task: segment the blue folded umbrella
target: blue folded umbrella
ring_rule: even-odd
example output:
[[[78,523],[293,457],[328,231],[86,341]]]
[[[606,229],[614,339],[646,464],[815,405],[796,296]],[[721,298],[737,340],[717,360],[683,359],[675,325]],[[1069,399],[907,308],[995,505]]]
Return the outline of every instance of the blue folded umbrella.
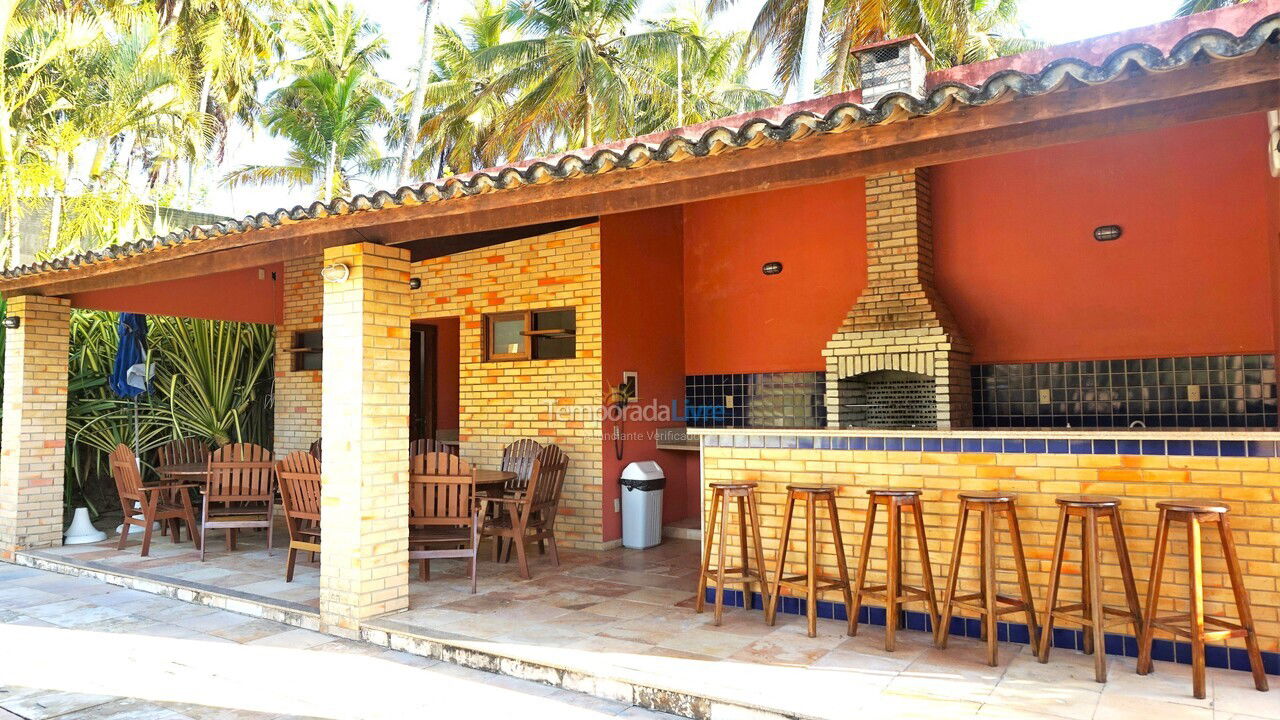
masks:
[[[118,322],[119,344],[109,382],[110,389],[121,398],[135,397],[149,391],[151,375],[148,371],[146,359],[147,323],[145,315],[133,313],[120,313]]]

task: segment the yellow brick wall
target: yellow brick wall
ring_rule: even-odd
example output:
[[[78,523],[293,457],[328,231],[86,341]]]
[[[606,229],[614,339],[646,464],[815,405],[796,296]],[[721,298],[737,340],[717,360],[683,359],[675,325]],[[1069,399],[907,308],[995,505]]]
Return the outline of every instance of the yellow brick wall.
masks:
[[[558,539],[569,547],[592,548],[601,546],[601,425],[598,411],[589,417],[574,417],[554,412],[550,408],[599,408],[602,398],[599,225],[592,225],[416,263],[412,274],[422,280],[422,288],[414,293],[414,319],[460,317],[460,443],[462,456],[485,467],[498,467],[504,446],[525,436],[560,445],[571,458],[557,524]],[[496,312],[572,306],[576,309],[576,357],[572,359],[501,362],[482,362],[483,314]]]
[[[592,225],[415,263],[411,273],[423,281],[419,291],[402,288],[413,319],[460,318],[460,439],[462,455],[484,467],[498,467],[503,448],[517,438],[530,437],[560,445],[572,458],[557,524],[559,540],[568,547],[592,548],[601,546],[601,445],[599,416],[581,418],[557,417],[547,406],[598,408],[602,399],[599,226]],[[482,358],[482,315],[494,312],[574,306],[577,316],[577,357],[573,359],[483,363]],[[319,434],[321,372],[292,372],[291,357],[279,352],[276,364],[276,452],[306,448]],[[287,263],[284,275],[284,320],[277,342],[278,349],[292,342],[292,332],[319,327],[322,285],[318,275],[323,263],[318,259]],[[408,371],[402,378],[407,390]]]
[[[20,318],[20,328],[7,330],[4,362],[3,423],[0,438],[0,557],[11,558],[14,550],[61,545],[62,528],[69,329],[69,301],[62,298],[21,296],[8,299],[7,315]]]
[[[274,452],[281,456],[296,450],[308,450],[312,442],[321,436],[321,371],[294,371],[294,355],[286,350],[294,346],[294,336],[296,332],[320,329],[323,319],[322,279],[319,274],[322,267],[322,257],[288,260],[283,267],[283,287],[282,324],[277,327],[275,361]]]
[[[364,243],[326,249],[325,260],[350,266],[350,277],[342,283],[324,283],[324,365],[327,371],[323,392],[322,544],[324,549],[320,583],[320,621],[331,631],[349,635],[358,630],[360,620],[408,607],[408,403],[409,347],[408,250]]]
[[[1227,499],[1233,508],[1231,519],[1263,651],[1280,649],[1280,458],[1262,458],[903,452],[705,447],[704,481],[757,481],[766,559],[771,570],[778,548],[787,483],[830,484],[841,488],[837,501],[852,579],[857,563],[856,550],[862,536],[869,487],[922,488],[928,544],[938,589],[941,594],[954,538],[959,490],[999,490],[1019,493],[1018,510],[1036,602],[1043,603],[1058,515],[1055,495],[1085,493],[1114,495],[1123,499],[1123,520],[1141,600],[1144,605],[1157,517],[1156,501],[1171,498]],[[1206,533],[1205,612],[1236,617],[1216,532],[1211,526]],[[1187,609],[1188,585],[1185,532],[1175,527],[1163,588],[1162,614]],[[1120,607],[1125,604],[1109,526],[1103,522],[1104,602]],[[1079,595],[1079,524],[1073,520],[1062,602],[1076,602]],[[977,535],[971,524],[961,578],[962,588],[977,589]],[[877,521],[877,539],[869,572],[870,583],[884,582],[883,511]],[[913,532],[904,529],[904,568],[909,583],[920,585]],[[1009,551],[999,552],[1001,593],[1016,594],[1017,587]],[[824,512],[819,514],[824,573],[833,574],[836,563]],[[797,511],[789,558],[802,558],[804,520]],[[999,524],[997,541],[1008,548],[1004,523]],[[790,572],[802,572],[802,565],[788,563]],[[1004,619],[1022,623],[1023,615],[1012,615]],[[1110,631],[1132,634],[1132,630],[1117,626]]]

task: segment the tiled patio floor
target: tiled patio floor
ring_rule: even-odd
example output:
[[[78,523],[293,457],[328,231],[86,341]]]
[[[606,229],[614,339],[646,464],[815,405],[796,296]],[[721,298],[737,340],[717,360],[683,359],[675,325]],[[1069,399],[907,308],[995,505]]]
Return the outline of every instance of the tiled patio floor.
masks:
[[[954,637],[947,651],[937,651],[925,633],[901,631],[897,653],[883,652],[883,628],[864,627],[857,638],[846,637],[843,622],[819,620],[819,637],[807,638],[802,617],[780,615],[776,628],[764,625],[760,611],[728,610],[721,628],[692,611],[698,552],[693,541],[670,540],[647,551],[561,552],[562,565],[557,571],[545,557],[531,557],[532,580],[520,579],[513,564],[493,564],[482,547],[478,595],[468,593],[461,562],[433,562],[431,582],[411,582],[411,609],[374,621],[375,628],[557,668],[584,669],[603,680],[631,682],[808,717],[977,717],[1106,720],[1144,715],[1165,720],[1248,720],[1280,717],[1280,691],[1257,693],[1247,673],[1209,669],[1209,699],[1192,699],[1188,666],[1160,663],[1154,676],[1137,677],[1132,658],[1110,658],[1110,682],[1103,686],[1093,682],[1092,658],[1064,650],[1055,651],[1048,665],[1039,664],[1024,645],[1002,645],[1000,667],[986,667],[978,641]],[[266,557],[261,534],[243,533],[240,550],[227,554],[220,540],[212,544],[207,562],[200,564],[190,544],[153,543],[153,558],[139,559],[135,542],[124,553],[105,546],[67,547],[40,553],[82,565],[206,586],[313,610],[317,603],[318,566],[301,562],[293,584],[283,583],[284,551]]]

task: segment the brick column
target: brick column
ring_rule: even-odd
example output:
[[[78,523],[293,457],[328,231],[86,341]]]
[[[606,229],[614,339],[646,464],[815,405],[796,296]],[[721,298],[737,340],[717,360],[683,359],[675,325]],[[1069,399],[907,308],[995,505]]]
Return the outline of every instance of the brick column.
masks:
[[[342,282],[324,282],[322,424],[323,450],[322,545],[320,607],[322,625],[329,631],[353,637],[364,619],[408,607],[407,512],[408,488],[408,413],[410,292],[408,251],[367,242],[325,250],[325,266],[338,262],[350,267],[350,277]]]
[[[15,550],[61,545],[62,531],[66,414],[68,380],[69,300],[55,297],[21,296],[8,299],[7,315],[20,318],[20,327],[6,331],[4,359],[3,426],[0,430],[0,556],[10,560]]]

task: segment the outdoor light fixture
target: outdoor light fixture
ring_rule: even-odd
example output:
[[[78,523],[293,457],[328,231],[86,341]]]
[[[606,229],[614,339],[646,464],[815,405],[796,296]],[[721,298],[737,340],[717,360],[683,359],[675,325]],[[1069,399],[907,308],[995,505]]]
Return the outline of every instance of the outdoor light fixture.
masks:
[[[335,283],[345,282],[349,278],[350,270],[346,264],[342,263],[333,263],[321,269],[321,275],[326,282]]]
[[[411,290],[417,290],[421,288],[422,283],[420,278],[414,277],[409,280],[409,286]]]
[[[1105,225],[1094,228],[1093,236],[1096,241],[1103,242],[1112,241],[1121,237],[1122,233],[1122,228],[1117,225]]]
[[[3,321],[3,326],[7,329],[16,329],[20,327],[21,321],[20,317],[16,316],[6,316]]]
[[[781,273],[783,268],[782,263],[777,261],[766,262],[762,267],[762,271],[764,275],[776,275]]]

